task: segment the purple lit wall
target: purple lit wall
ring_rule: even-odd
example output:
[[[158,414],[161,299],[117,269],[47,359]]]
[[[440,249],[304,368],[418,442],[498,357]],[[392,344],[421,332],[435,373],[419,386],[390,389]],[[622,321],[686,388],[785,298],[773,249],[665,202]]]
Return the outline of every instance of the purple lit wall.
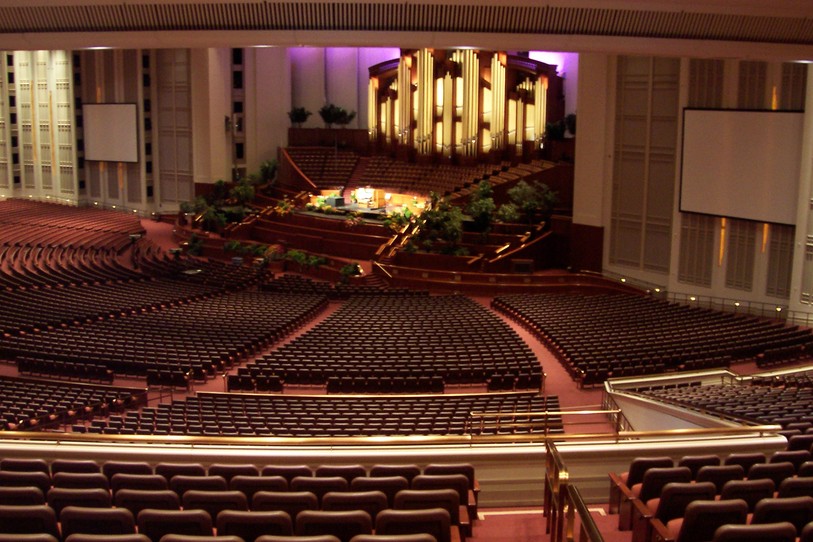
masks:
[[[313,113],[305,127],[320,127],[322,124],[317,112],[325,103],[333,103],[346,109],[357,111],[356,120],[349,127],[367,127],[367,92],[369,77],[368,67],[400,56],[399,48],[358,48],[336,47],[325,48],[300,47],[288,49],[292,72],[292,96],[293,106],[305,107]]]
[[[566,114],[572,113],[576,113],[577,103],[578,69],[579,59],[578,53],[538,51],[529,51],[529,58],[551,65],[557,66],[557,71],[558,75],[564,78],[565,110]]]

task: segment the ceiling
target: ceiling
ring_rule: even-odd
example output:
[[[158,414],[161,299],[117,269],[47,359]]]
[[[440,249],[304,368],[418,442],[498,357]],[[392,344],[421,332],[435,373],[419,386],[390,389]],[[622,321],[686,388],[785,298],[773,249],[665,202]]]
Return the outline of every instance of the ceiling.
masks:
[[[222,2],[98,0],[82,4],[58,0],[35,0],[31,2],[0,0],[0,47],[8,49],[111,47],[243,46],[252,45],[328,45],[459,46],[590,51],[639,52],[707,56],[802,59],[813,59],[813,1],[779,0],[643,1],[562,0],[549,2],[531,1],[420,1],[416,2],[354,1],[231,0]]]

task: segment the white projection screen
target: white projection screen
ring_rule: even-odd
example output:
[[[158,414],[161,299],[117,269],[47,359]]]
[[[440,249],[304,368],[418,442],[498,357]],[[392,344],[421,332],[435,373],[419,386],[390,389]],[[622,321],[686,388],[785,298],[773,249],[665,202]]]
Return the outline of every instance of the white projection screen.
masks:
[[[138,162],[137,110],[135,104],[120,104],[107,103],[103,104],[84,104],[82,109],[84,142],[84,154],[85,160],[92,161],[118,162]]]
[[[798,187],[800,173],[803,114],[797,112],[684,109],[682,165],[680,211],[774,223],[794,225],[796,220]]]

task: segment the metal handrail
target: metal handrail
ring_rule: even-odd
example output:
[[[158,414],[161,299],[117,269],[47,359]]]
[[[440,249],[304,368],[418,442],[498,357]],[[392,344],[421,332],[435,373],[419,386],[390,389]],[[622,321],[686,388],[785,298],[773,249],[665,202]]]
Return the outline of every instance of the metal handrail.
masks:
[[[221,445],[238,446],[328,446],[332,447],[351,446],[382,446],[471,445],[510,443],[548,444],[553,438],[557,441],[590,441],[613,442],[661,437],[707,437],[715,435],[722,436],[777,433],[782,427],[778,425],[761,425],[745,427],[696,428],[652,431],[640,431],[581,433],[564,433],[553,436],[546,436],[541,433],[521,433],[498,435],[478,435],[474,434],[450,435],[377,436],[351,437],[288,437],[165,435],[124,435],[42,431],[0,431],[0,441],[40,441],[58,444],[69,443],[113,443],[154,444],[201,446]]]

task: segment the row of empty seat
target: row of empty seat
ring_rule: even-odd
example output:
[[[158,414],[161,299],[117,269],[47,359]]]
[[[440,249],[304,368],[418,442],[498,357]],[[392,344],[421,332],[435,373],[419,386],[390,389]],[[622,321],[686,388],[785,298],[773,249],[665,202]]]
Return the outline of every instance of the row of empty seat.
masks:
[[[532,351],[508,325],[475,301],[461,296],[393,297],[354,297],[315,327],[291,342],[253,362],[249,367],[259,367],[262,374],[278,376],[287,383],[325,386],[331,377],[441,377],[446,384],[482,384],[496,374],[541,373],[540,365]]]
[[[3,429],[20,431],[48,429],[71,423],[81,419],[89,419],[95,416],[106,416],[109,412],[122,411],[128,408],[136,409],[147,402],[147,395],[144,389],[46,381],[28,378],[0,377],[0,416],[2,416]]]
[[[196,518],[208,526],[209,535],[214,524],[218,534],[238,535],[244,540],[254,540],[263,535],[315,534],[306,526],[316,521],[324,531],[347,541],[356,534],[387,531],[381,524],[397,518],[400,526],[414,533],[430,533],[438,540],[459,540],[472,533],[471,517],[476,517],[478,485],[471,464],[431,464],[422,468],[415,465],[374,465],[368,470],[360,465],[325,465],[312,469],[306,466],[266,466],[261,469],[251,464],[213,464],[207,468],[195,463],[157,463],[110,461],[100,465],[91,461],[73,460],[54,460],[50,465],[41,460],[8,458],[0,461],[0,533],[44,532],[58,536],[53,519],[61,520],[61,534],[64,538],[75,532],[117,534],[133,533],[136,524],[140,533],[150,533],[147,523],[160,520],[165,523]],[[440,508],[443,513],[432,511],[430,524],[419,525],[427,519],[391,510],[424,510]],[[22,522],[14,524],[5,508],[23,506],[16,511]],[[157,540],[171,530],[149,534],[150,540]],[[142,522],[142,515],[153,519]]]
[[[749,383],[698,385],[684,387],[640,390],[639,393],[664,401],[695,409],[702,409],[720,415],[738,418],[760,423],[778,424],[791,431],[787,436],[791,436],[793,429],[800,433],[807,429],[808,425],[792,426],[796,423],[808,424],[813,423],[813,387],[799,387],[796,379],[791,379],[787,385],[775,385],[779,380],[765,385],[762,380],[755,380]]]
[[[273,395],[199,392],[196,396],[176,400],[171,403],[124,413],[119,427],[105,432],[126,434],[305,437],[344,437],[422,435],[507,434],[562,431],[561,418],[545,415],[546,411],[559,411],[558,397],[526,392],[476,394],[351,396]],[[500,414],[483,422],[480,417],[472,418],[473,413]]]
[[[768,349],[792,345],[813,345],[811,330],[751,316],[689,307],[642,296],[601,294],[591,295],[558,294],[554,295],[514,295],[495,298],[492,306],[516,319],[531,330],[556,354],[574,379],[585,385],[599,384],[610,377],[626,376],[725,366],[733,361],[758,357]]]

